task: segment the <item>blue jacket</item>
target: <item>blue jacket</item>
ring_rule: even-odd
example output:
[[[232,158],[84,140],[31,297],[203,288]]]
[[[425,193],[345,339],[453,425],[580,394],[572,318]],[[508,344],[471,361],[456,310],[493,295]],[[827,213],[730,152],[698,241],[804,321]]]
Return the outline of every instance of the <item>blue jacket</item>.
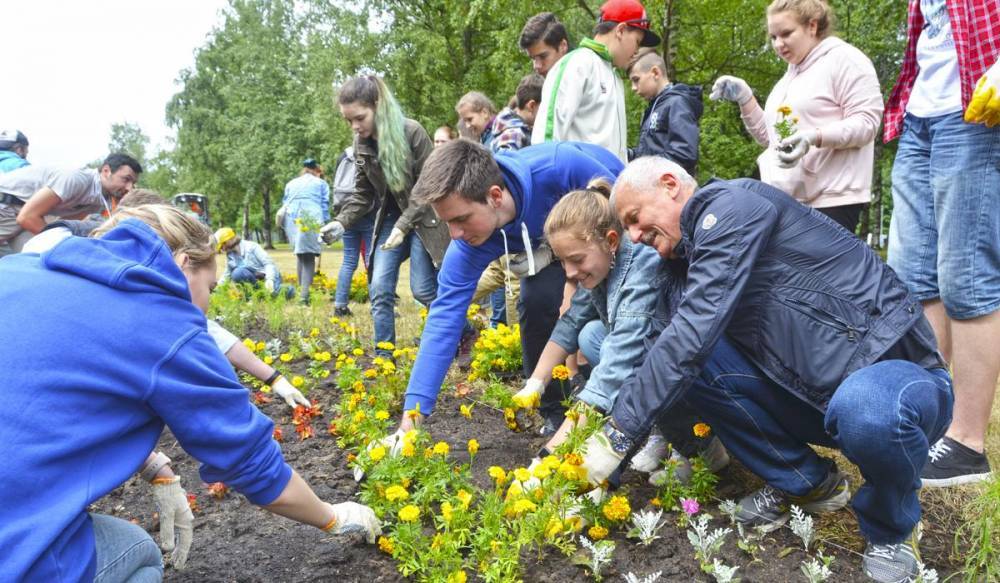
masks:
[[[645,109],[641,122],[639,139],[635,148],[629,151],[629,160],[645,156],[660,155],[680,164],[690,175],[695,176],[699,154],[700,122],[703,113],[702,92],[701,86],[692,86],[680,83],[672,83],[663,89]]]
[[[652,347],[638,373],[623,386],[612,412],[614,424],[629,437],[637,441],[690,387],[723,334],[772,381],[821,412],[847,375],[883,359],[906,359],[928,369],[943,366],[934,335],[918,301],[873,250],[824,215],[801,204],[782,191],[753,179],[714,181],[695,192],[683,208],[680,221],[682,239],[676,252],[690,263],[683,295],[674,317]]]
[[[152,452],[166,424],[183,448],[202,463],[200,474],[204,482],[225,482],[256,504],[270,504],[283,491],[292,474],[272,436],[273,423],[250,403],[248,391],[238,383],[233,370],[207,333],[205,316],[191,301],[188,285],[165,243],[147,225],[129,219],[100,239],[68,238],[46,253],[13,255],[0,259],[0,337],[10,340],[0,354],[7,390],[0,391],[0,481],[4,498],[0,508],[0,579],[19,581],[93,581],[95,566],[95,541],[87,507],[130,478]]]
[[[575,397],[604,411],[610,411],[621,387],[642,363],[647,350],[647,341],[657,336],[666,326],[678,304],[684,274],[672,272],[671,265],[678,266],[681,262],[662,261],[656,250],[644,245],[634,244],[624,238],[616,255],[615,265],[604,281],[590,291],[580,287],[574,296],[570,307],[557,322],[550,339],[571,354],[579,349],[579,334],[589,321],[600,319],[608,332],[601,348],[601,358],[587,382]]]
[[[293,219],[309,214],[316,221],[324,223],[329,222],[330,189],[329,185],[325,180],[306,172],[288,182],[285,187],[282,203],[287,209],[287,216]]]
[[[22,167],[30,165],[28,161],[22,158],[12,151],[4,150],[0,152],[0,173],[4,173],[12,171]]]
[[[478,247],[459,240],[452,241],[446,252],[439,272],[437,297],[431,305],[405,397],[405,409],[410,410],[419,404],[421,413],[428,414],[433,411],[439,390],[455,354],[470,303],[481,275],[489,263],[505,254],[524,251],[522,232],[526,230],[532,247],[542,243],[544,222],[555,203],[568,192],[585,187],[591,179],[600,176],[613,180],[623,168],[621,161],[614,155],[600,146],[574,142],[548,142],[520,150],[499,152],[495,157],[504,179],[504,185],[514,199],[517,213],[513,221],[505,225]]]

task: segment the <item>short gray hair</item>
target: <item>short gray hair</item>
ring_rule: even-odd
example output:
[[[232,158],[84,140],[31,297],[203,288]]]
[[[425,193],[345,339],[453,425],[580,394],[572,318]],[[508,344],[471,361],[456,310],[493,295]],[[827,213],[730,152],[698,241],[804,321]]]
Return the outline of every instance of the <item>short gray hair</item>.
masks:
[[[696,180],[680,165],[666,158],[659,156],[645,156],[636,159],[629,163],[616,179],[612,192],[611,201],[614,206],[618,194],[623,187],[627,187],[633,190],[642,191],[656,189],[660,176],[667,173],[674,175],[683,184],[693,187],[697,186]]]

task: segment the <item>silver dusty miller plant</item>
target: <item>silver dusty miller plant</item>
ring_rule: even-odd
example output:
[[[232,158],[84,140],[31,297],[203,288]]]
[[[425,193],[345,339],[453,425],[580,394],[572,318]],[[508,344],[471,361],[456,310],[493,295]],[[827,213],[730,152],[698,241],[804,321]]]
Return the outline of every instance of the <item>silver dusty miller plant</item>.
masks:
[[[815,558],[811,559],[802,563],[800,568],[809,583],[823,583],[831,576],[831,572],[827,565]]]
[[[632,526],[627,535],[629,537],[638,538],[643,545],[647,546],[660,537],[656,534],[663,526],[660,522],[663,512],[662,510],[655,512],[645,510],[632,515]]]
[[[735,577],[735,574],[739,567],[731,567],[726,565],[717,558],[713,560],[713,561],[711,574],[716,578],[717,583],[738,583],[739,578]]]
[[[814,539],[814,526],[812,517],[808,515],[798,506],[792,505],[790,510],[791,514],[790,527],[793,533],[801,539],[807,552],[809,551],[810,546]]]
[[[740,510],[739,504],[731,499],[723,500],[719,505],[719,510],[729,517],[731,524],[737,524],[737,516]]]
[[[623,577],[627,583],[653,583],[657,581],[660,577],[662,575],[662,571],[658,571],[649,575],[644,578],[640,578],[640,577],[630,572]]]
[[[590,561],[587,565],[596,581],[602,581],[601,572],[604,565],[610,562],[616,546],[614,542],[604,540],[594,543],[585,537],[581,536],[580,541],[585,548],[590,552]]]
[[[687,531],[687,535],[691,544],[696,550],[696,556],[705,570],[711,568],[711,560],[713,555],[721,548],[726,536],[733,531],[729,528],[721,529],[720,527],[709,533],[708,524],[710,517],[703,513],[696,522],[692,523],[692,527]]]

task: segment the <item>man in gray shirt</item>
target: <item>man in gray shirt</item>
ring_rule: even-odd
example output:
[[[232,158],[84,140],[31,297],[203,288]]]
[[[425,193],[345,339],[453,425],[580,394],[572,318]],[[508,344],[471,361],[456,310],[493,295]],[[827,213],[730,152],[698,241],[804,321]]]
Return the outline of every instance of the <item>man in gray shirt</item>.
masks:
[[[46,216],[76,219],[97,212],[111,212],[116,202],[133,188],[142,170],[141,166],[134,158],[122,153],[114,153],[106,158],[99,170],[89,169],[65,170],[50,166],[29,166],[0,175],[0,245],[6,242],[14,253],[19,252],[28,239],[42,230],[47,223]]]

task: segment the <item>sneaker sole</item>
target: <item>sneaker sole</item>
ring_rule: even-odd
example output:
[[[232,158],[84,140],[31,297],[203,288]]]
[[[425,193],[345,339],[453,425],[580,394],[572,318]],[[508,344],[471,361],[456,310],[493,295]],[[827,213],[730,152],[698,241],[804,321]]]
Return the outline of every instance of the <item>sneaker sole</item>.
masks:
[[[787,513],[775,520],[760,524],[743,523],[745,527],[748,527],[752,529],[757,529],[764,533],[770,533],[780,528],[786,524],[790,518],[790,514]]]
[[[804,511],[812,513],[826,513],[833,512],[845,507],[850,500],[851,494],[849,486],[845,485],[844,490],[833,497],[826,500],[802,504],[801,507]]]
[[[921,483],[922,487],[938,488],[943,487],[948,487],[985,481],[992,477],[992,472],[987,472],[978,474],[969,474],[947,478],[932,479],[922,478]]]

